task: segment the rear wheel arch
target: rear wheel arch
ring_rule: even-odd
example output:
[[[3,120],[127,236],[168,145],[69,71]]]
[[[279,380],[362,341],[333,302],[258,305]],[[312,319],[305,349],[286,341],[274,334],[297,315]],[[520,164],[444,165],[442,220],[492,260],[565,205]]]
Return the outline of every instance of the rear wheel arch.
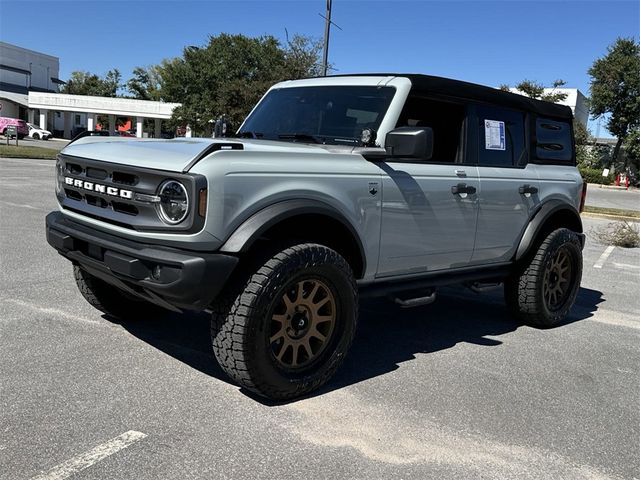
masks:
[[[362,278],[366,268],[366,259],[364,247],[356,230],[350,222],[335,208],[322,202],[314,200],[301,199],[276,203],[257,212],[236,229],[220,249],[221,252],[234,253],[246,253],[258,247],[264,242],[274,241],[279,242],[292,240],[319,243],[331,248],[341,254],[349,264],[356,278]]]
[[[554,200],[544,204],[528,224],[522,236],[517,250],[515,256],[515,261],[520,261],[536,250],[550,233],[559,228],[566,228],[579,234],[583,233],[582,221],[578,212],[573,206],[559,200]]]

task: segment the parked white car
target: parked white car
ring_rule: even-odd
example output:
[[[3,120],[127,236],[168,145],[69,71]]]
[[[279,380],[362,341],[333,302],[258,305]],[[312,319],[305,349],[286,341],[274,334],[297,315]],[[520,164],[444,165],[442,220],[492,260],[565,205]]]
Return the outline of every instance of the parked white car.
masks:
[[[27,123],[29,131],[29,136],[34,139],[39,140],[37,139],[47,140],[53,136],[51,132],[47,130],[42,129],[31,123]]]

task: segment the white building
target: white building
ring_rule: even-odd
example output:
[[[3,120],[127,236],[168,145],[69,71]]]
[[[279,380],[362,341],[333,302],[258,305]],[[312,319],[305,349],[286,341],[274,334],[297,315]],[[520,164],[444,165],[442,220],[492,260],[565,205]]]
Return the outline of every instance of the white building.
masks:
[[[37,123],[40,127],[54,132],[54,136],[69,138],[83,130],[95,130],[97,123],[97,115],[103,115],[108,118],[108,123],[102,126],[112,132],[116,129],[116,120],[125,117],[135,125],[136,136],[141,137],[149,134],[160,137],[162,120],[171,118],[173,109],[181,104],[119,98],[59,94],[58,85],[66,83],[59,79],[59,59],[53,56],[37,52],[0,41],[0,116],[20,118],[31,123]],[[154,132],[143,132],[145,118],[154,119]]]
[[[576,119],[586,127],[588,122],[589,112],[587,103],[587,99],[584,94],[577,89],[573,88],[544,88],[544,94],[555,93],[563,93],[567,95],[565,99],[555,103],[568,106],[572,109],[573,114]],[[513,93],[524,95],[523,93],[515,88],[508,89]]]
[[[45,92],[58,92],[58,86],[63,82],[58,78],[59,72],[59,58],[13,45],[0,41],[0,116],[18,118],[28,120],[28,91]]]

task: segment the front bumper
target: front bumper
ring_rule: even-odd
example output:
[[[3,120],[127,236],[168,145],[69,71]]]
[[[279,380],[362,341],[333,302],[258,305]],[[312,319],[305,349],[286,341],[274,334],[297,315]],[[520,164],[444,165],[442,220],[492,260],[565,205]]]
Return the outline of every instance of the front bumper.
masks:
[[[46,216],[46,235],[48,243],[62,255],[91,274],[112,285],[138,297],[174,311],[200,311],[206,309],[220,291],[238,263],[238,257],[221,254],[210,254],[144,244],[101,232],[84,226],[67,218],[60,212],[53,212]]]

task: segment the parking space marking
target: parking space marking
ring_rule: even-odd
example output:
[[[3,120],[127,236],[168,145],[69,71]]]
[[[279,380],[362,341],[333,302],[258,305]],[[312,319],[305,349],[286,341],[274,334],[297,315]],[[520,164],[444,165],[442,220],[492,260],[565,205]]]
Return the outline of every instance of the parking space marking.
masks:
[[[130,430],[104,443],[99,445],[88,451],[78,455],[54,467],[45,473],[32,478],[32,480],[62,480],[90,467],[100,461],[112,455],[138,441],[148,436],[141,432]]]
[[[635,271],[639,271],[640,269],[640,265],[635,265],[624,263],[612,262],[613,266],[621,270]]]
[[[45,209],[36,207],[26,204],[18,204],[1,200],[0,199],[0,203],[7,206],[12,207],[25,208],[35,210],[47,210]]]
[[[59,309],[47,307],[43,307],[14,298],[2,299],[3,302],[12,303],[21,307],[27,308],[37,312],[59,317],[61,317],[67,320],[77,321],[90,324],[103,326],[104,324],[98,321],[74,315]]]
[[[608,246],[593,266],[595,268],[601,269],[604,264],[612,252],[615,248],[615,246]]]

